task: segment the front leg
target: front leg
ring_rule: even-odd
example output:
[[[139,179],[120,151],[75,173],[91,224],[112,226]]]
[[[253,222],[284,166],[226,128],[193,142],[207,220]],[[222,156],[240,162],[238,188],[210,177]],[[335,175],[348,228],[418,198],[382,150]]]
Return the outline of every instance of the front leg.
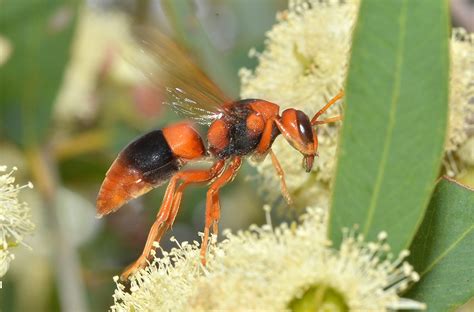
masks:
[[[281,187],[281,191],[283,196],[289,205],[292,205],[292,200],[288,191],[284,175],[284,172],[276,156],[271,149],[271,145],[275,136],[273,132],[274,132],[274,128],[276,124],[276,119],[272,118],[267,121],[263,132],[259,144],[256,149],[256,153],[258,156],[262,156],[269,152],[272,160],[272,163],[280,179]]]
[[[317,121],[319,117],[320,116],[324,113],[333,105],[340,99],[344,96],[344,92],[342,89],[338,94],[331,99],[328,103],[315,114],[311,120],[311,123],[313,126],[319,124],[323,124],[324,122],[323,123]],[[326,123],[340,120],[342,118],[338,116],[334,117],[327,120],[331,120],[324,123]],[[335,119],[333,120],[330,119]]]
[[[262,133],[260,141],[256,148],[255,153],[258,155],[266,155],[266,154],[269,150],[272,144],[275,137],[274,133],[275,123],[276,118],[272,118],[267,121],[266,121],[264,129]]]

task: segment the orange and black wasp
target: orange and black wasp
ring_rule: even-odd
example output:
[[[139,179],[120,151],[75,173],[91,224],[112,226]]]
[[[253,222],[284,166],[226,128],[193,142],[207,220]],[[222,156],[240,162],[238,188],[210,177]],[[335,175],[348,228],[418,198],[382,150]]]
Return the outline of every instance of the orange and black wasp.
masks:
[[[210,230],[217,235],[220,215],[219,190],[236,176],[244,157],[253,156],[262,160],[268,153],[280,179],[283,196],[290,202],[290,197],[285,184],[284,173],[276,156],[271,148],[274,141],[281,133],[291,146],[303,155],[303,166],[306,172],[311,171],[318,147],[318,141],[315,126],[341,120],[340,115],[319,121],[320,116],[332,105],[344,95],[342,91],[321,108],[311,119],[302,111],[290,108],[280,113],[280,105],[261,99],[252,99],[230,100],[192,60],[181,47],[159,32],[149,32],[145,41],[147,52],[154,54],[160,63],[161,69],[153,82],[161,85],[165,84],[170,94],[170,104],[179,112],[183,113],[198,123],[208,125],[205,142],[192,123],[188,121],[179,122],[147,133],[131,142],[120,152],[108,171],[100,189],[97,200],[97,214],[101,216],[114,212],[130,200],[140,196],[169,181],[160,209],[150,231],[143,251],[140,257],[123,272],[122,279],[126,279],[134,271],[145,266],[154,242],[160,240],[164,234],[173,224],[179,209],[184,191],[188,185],[207,182],[209,186],[206,196],[204,237],[201,247],[201,259],[204,264]],[[208,169],[187,169],[184,165],[202,160],[209,160],[213,162]]]

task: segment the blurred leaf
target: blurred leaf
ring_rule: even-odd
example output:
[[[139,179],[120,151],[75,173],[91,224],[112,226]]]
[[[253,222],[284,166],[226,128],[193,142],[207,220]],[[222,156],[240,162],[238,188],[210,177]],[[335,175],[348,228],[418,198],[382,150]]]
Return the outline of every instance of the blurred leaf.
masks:
[[[235,98],[238,93],[237,86],[237,73],[233,73],[229,65],[225,61],[222,53],[219,53],[208,36],[197,16],[197,11],[196,4],[190,1],[168,1],[163,1],[168,16],[175,32],[192,51],[197,53],[199,58],[204,64],[211,65],[206,68],[213,78],[220,82],[220,87],[228,91],[231,96]]]
[[[448,93],[448,36],[449,14],[446,0],[429,1],[368,0],[361,2],[359,19],[354,34],[351,60],[346,91],[346,106],[339,146],[339,156],[332,200],[329,235],[337,245],[341,239],[341,228],[358,224],[360,232],[373,241],[380,231],[388,232],[388,241],[394,253],[408,247],[422,219],[440,167],[446,129]]]
[[[263,38],[266,31],[270,29],[275,22],[276,11],[286,9],[288,1],[282,0],[261,0],[257,1],[247,0],[236,1],[230,0],[214,0],[198,5],[189,0],[166,0],[162,1],[169,19],[176,33],[180,38],[198,57],[211,77],[216,81],[222,89],[228,92],[230,97],[239,98],[239,81],[238,72],[241,67],[253,67],[257,62],[256,58],[249,59],[248,52],[252,47],[263,48]]]
[[[438,183],[423,221],[410,248],[412,254],[408,260],[414,267],[421,277],[421,281],[410,290],[407,295],[416,300],[427,303],[429,311],[445,311],[450,310],[467,302],[474,294],[474,272],[473,268],[474,250],[474,192],[452,181],[444,179]]]
[[[99,184],[103,179],[112,160],[106,155],[95,153],[87,155],[81,155],[77,157],[69,158],[60,163],[59,172],[61,180],[68,185],[73,185],[76,187],[85,186],[89,187],[94,186],[94,192],[98,192]]]
[[[74,19],[76,11],[75,1],[47,0],[18,1],[9,0],[2,2],[0,13],[0,34],[5,37],[11,42],[13,50],[11,58],[0,69],[0,114],[0,131],[4,132],[17,142],[27,145],[31,145],[44,137],[50,124],[51,118],[51,110],[62,81],[63,73],[69,55],[74,26]]]

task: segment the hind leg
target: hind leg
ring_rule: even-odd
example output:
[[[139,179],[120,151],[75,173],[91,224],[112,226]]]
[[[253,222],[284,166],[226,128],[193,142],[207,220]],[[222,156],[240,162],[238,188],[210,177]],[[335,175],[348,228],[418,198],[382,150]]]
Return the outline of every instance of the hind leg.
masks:
[[[144,248],[141,254],[138,259],[127,267],[121,275],[121,279],[125,280],[133,273],[137,270],[146,266],[147,264],[147,259],[153,247],[153,242],[157,240],[159,241],[167,229],[164,222],[168,217],[173,198],[174,191],[178,178],[176,174],[170,181],[167,187],[162,204],[158,213],[155,221],[150,229]]]
[[[221,172],[224,165],[224,161],[217,161],[209,170],[191,170],[179,172],[171,178],[165,193],[163,202],[159,211],[156,219],[151,228],[143,251],[139,258],[125,269],[121,276],[121,280],[126,280],[131,274],[137,270],[146,266],[148,257],[153,247],[153,242],[159,241],[173,223],[179,208],[183,191],[185,186],[192,183],[200,183],[210,181]],[[176,185],[180,180],[184,182],[176,189]]]
[[[170,214],[166,222],[170,228],[173,224],[181,203],[183,193],[186,187],[193,183],[206,182],[217,176],[221,173],[224,166],[225,162],[224,160],[220,160],[213,166],[207,174],[209,175],[206,178],[206,173],[199,171],[188,171],[186,175],[181,178],[183,182],[177,189],[174,198],[173,205]]]

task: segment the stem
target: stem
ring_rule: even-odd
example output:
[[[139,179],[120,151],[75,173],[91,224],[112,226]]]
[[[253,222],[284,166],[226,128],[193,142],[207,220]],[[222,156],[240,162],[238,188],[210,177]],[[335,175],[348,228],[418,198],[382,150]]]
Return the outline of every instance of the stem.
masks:
[[[90,152],[97,151],[103,149],[107,145],[108,135],[107,131],[101,130],[91,130],[93,131],[84,132],[78,135],[63,142],[56,144],[53,151],[55,159],[59,161]]]
[[[39,190],[46,208],[45,213],[50,222],[49,227],[52,234],[52,244],[58,248],[54,248],[57,252],[53,255],[55,266],[57,282],[57,288],[62,311],[80,312],[88,310],[86,304],[86,295],[80,272],[80,263],[77,251],[68,238],[68,230],[64,223],[60,222],[58,216],[58,212],[61,207],[58,198],[58,188],[59,184],[57,172],[57,164],[48,153],[47,149],[40,150],[37,146],[27,149],[26,153],[35,183]]]

